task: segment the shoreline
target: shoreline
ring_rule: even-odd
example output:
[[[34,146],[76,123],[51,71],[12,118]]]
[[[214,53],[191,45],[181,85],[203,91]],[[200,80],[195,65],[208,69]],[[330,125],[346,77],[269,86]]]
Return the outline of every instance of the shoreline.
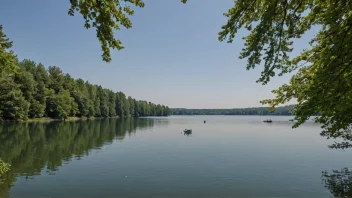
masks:
[[[47,122],[64,121],[73,121],[86,120],[103,119],[105,118],[103,117],[89,117],[91,118],[85,117],[69,117],[66,119],[54,118],[45,117],[41,118],[36,118],[24,120],[1,120],[0,123],[24,123],[41,122]],[[115,116],[113,117],[106,117],[109,118],[109,119],[112,118],[116,119],[121,117],[118,116]]]

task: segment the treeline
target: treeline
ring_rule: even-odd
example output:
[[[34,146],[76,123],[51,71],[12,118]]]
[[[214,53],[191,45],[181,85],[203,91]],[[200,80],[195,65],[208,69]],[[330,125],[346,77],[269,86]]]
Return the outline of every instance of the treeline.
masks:
[[[40,118],[45,117],[65,119],[70,116],[83,117],[112,117],[116,116],[125,117],[154,116],[167,116],[172,113],[171,109],[166,106],[145,101],[137,100],[131,97],[127,97],[123,92],[114,92],[110,89],[106,89],[100,86],[91,84],[87,81],[72,78],[69,74],[64,74],[59,67],[51,66],[46,70],[44,65],[36,63],[30,60],[24,60],[20,62],[16,61],[17,73],[9,72],[2,72],[0,75],[0,120],[25,120],[29,118]]]
[[[226,109],[192,109],[176,108],[172,109],[172,114],[175,115],[293,115],[291,111],[294,107],[294,105],[287,105],[289,106],[280,107],[276,107],[274,111],[270,111],[268,107],[247,108]]]

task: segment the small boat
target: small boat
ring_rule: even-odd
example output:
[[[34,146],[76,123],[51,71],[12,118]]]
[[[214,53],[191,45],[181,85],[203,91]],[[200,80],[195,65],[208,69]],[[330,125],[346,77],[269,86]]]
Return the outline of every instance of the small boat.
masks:
[[[185,128],[184,133],[192,133],[192,130],[190,129],[186,129]]]
[[[273,121],[270,119],[267,120],[265,120],[262,122],[270,123]]]

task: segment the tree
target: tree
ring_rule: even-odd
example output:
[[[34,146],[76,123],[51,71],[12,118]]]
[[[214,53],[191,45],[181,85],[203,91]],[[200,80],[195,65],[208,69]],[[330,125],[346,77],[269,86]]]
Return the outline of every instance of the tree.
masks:
[[[156,116],[162,116],[163,115],[163,111],[162,106],[158,104],[156,107]]]
[[[112,117],[116,116],[116,96],[114,92],[110,90],[108,90],[108,94],[109,108],[109,116]]]
[[[136,112],[135,111],[135,103],[132,97],[129,96],[127,99],[128,100],[129,108],[129,115],[133,117],[134,117]]]
[[[141,0],[86,0],[70,0],[71,6],[68,12],[69,15],[74,16],[75,11],[78,11],[83,17],[85,21],[84,27],[88,29],[92,27],[96,29],[96,35],[101,44],[101,46],[103,53],[102,57],[104,61],[109,62],[111,61],[110,52],[110,48],[120,50],[124,48],[121,41],[115,38],[113,30],[119,30],[121,25],[127,29],[132,27],[132,22],[129,20],[128,15],[130,16],[134,14],[134,10],[132,9],[130,5],[138,7],[144,7],[144,2]]]
[[[69,113],[70,116],[82,116],[82,111],[81,113],[80,108],[83,112],[82,107],[81,100],[79,100],[80,98],[80,93],[78,93],[78,89],[75,82],[75,79],[73,78],[68,74],[63,75],[63,74],[62,87],[63,89],[68,91],[70,94],[70,96],[75,100],[71,100],[71,109]],[[81,106],[78,105],[79,102]],[[61,77],[60,78],[61,80]]]
[[[28,101],[26,101],[18,85],[14,82],[13,75],[6,74],[2,74],[0,77],[0,119],[9,120],[26,120],[28,117],[28,113],[29,107],[30,105]]]
[[[21,91],[26,101],[28,101],[30,105],[29,108],[28,117],[33,118],[38,117],[42,117],[44,113],[45,105],[40,103],[42,102],[37,100],[39,91],[46,91],[44,90],[37,90],[39,89],[37,88],[42,89],[42,87],[38,87],[38,83],[35,80],[33,75],[36,74],[36,63],[32,61],[28,60],[23,60],[18,64],[17,71],[19,72],[14,75],[15,76],[14,80],[16,84],[18,84]]]
[[[35,70],[34,77],[35,81],[37,82],[37,86],[36,91],[33,97],[39,102],[41,106],[39,107],[38,108],[38,112],[36,117],[42,117],[44,114],[44,112],[46,104],[46,96],[45,94],[47,89],[47,85],[49,81],[49,77],[47,72],[45,69],[44,65],[40,64],[38,64]]]
[[[30,72],[33,76],[34,82],[35,80],[34,86],[31,103],[29,111],[29,117],[32,118],[39,118],[44,116],[46,104],[46,85],[48,82],[48,75],[46,71],[44,66],[41,64],[35,65],[37,64],[33,61],[28,60],[24,60],[20,63],[26,70],[26,71]]]
[[[166,105],[166,116],[172,115],[172,110],[168,107]]]
[[[234,7],[224,14],[229,19],[219,34],[219,41],[226,41],[232,43],[239,29],[244,28],[251,32],[245,38],[245,46],[239,58],[248,58],[247,69],[252,69],[261,64],[263,59],[264,70],[257,82],[267,84],[276,73],[280,76],[295,71],[289,83],[283,85],[278,89],[273,91],[276,98],[262,101],[263,104],[269,104],[272,109],[279,104],[283,104],[295,98],[298,102],[293,111],[297,121],[292,127],[297,127],[304,123],[311,116],[319,113],[319,117],[314,120],[322,125],[322,135],[331,138],[341,137],[345,140],[352,140],[351,132],[352,114],[352,65],[352,0],[340,1],[306,0],[302,1],[292,0],[278,0],[274,1],[254,0],[236,0]],[[313,27],[321,29],[318,34],[310,42],[311,47],[296,57],[290,59],[289,54],[292,50],[293,42]],[[347,141],[334,146],[338,147],[352,147]],[[182,0],[183,4],[188,0]]]
[[[89,110],[88,116],[90,117],[95,115],[95,109],[94,102],[95,102],[97,98],[97,94],[96,87],[88,82],[87,80],[86,83],[85,82],[88,92],[89,96],[88,107],[88,112]]]
[[[66,119],[69,115],[71,111],[72,107],[72,103],[74,100],[70,95],[70,93],[66,90],[60,91],[60,92],[56,94],[54,91],[55,90],[49,89],[47,95],[48,99],[47,100],[47,109],[48,113],[47,113],[50,117],[55,118]]]
[[[148,104],[146,101],[139,101],[131,97],[126,98],[125,94],[122,92],[115,93],[111,90],[95,85],[81,79],[76,80],[68,74],[64,74],[58,66],[49,67],[47,72],[42,64],[37,64],[33,61],[29,60],[24,60],[20,62],[16,61],[16,73],[10,70],[3,71],[0,76],[0,120],[25,120],[28,118],[40,118],[46,116],[53,118],[65,119],[69,116],[88,117],[94,116],[99,117],[113,117],[117,115],[123,117],[135,116],[136,117],[149,115]],[[155,105],[149,102],[150,106]]]
[[[65,78],[63,74],[61,69],[59,67],[55,66],[51,66],[48,68],[49,78],[49,88],[55,91],[56,94],[63,90],[64,90],[63,84],[64,85],[65,83]]]
[[[101,96],[97,95],[95,102],[94,100],[94,105],[95,109],[94,107],[95,113],[94,115],[97,117],[100,117],[101,116],[100,105],[101,101],[100,103],[100,97]]]
[[[126,97],[123,92],[117,92],[116,95],[116,112],[118,116],[123,117],[124,115],[124,102],[126,99]]]
[[[133,108],[133,112],[130,113],[133,113],[134,117],[138,117],[143,115],[142,114],[140,102],[134,99],[132,100],[133,106],[132,104]]]
[[[79,112],[78,116],[88,116],[91,110],[93,109],[89,109],[90,102],[88,90],[86,89],[85,82],[81,79],[76,79],[78,80],[74,81],[74,89],[71,93],[72,97],[76,100],[75,101],[78,105]]]
[[[0,74],[5,71],[8,70],[12,71],[13,73],[16,69],[16,67],[15,63],[16,59],[15,56],[12,51],[8,51],[12,46],[12,41],[9,40],[3,31],[3,28],[1,24],[0,27]]]
[[[109,115],[108,99],[108,95],[105,89],[104,89],[100,86],[99,85],[97,91],[99,96],[100,102],[100,116],[103,117],[108,117]]]
[[[331,138],[341,137],[347,140],[351,140],[352,106],[350,102],[352,95],[352,52],[352,13],[352,4],[351,0],[341,1],[306,0],[302,1],[292,0],[278,0],[274,1],[256,0],[236,0],[235,5],[224,14],[229,19],[219,33],[219,40],[232,43],[239,29],[244,28],[251,32],[245,38],[245,47],[240,55],[241,59],[248,58],[247,70],[252,69],[263,63],[264,68],[257,82],[267,84],[276,74],[281,75],[295,71],[289,83],[283,85],[278,89],[273,91],[276,98],[262,101],[263,104],[269,104],[272,109],[279,104],[283,104],[295,98],[299,102],[294,111],[296,122],[293,127],[297,127],[304,123],[311,116],[319,113],[320,117],[315,120],[322,125],[323,130],[322,135]],[[103,51],[103,60],[111,61],[109,48],[123,49],[121,41],[114,38],[113,29],[119,30],[120,24],[127,28],[131,28],[131,22],[126,16],[134,13],[128,3],[140,7],[144,7],[144,3],[140,0],[127,0],[125,5],[119,0],[109,0],[105,1],[95,0],[87,0],[83,1],[71,0],[70,15],[74,15],[75,10],[80,12],[84,16],[86,28],[97,27],[97,36],[101,43]],[[310,42],[311,48],[303,52],[298,57],[290,58],[294,41],[310,30],[313,26],[321,28],[318,34]],[[187,0],[180,0],[185,4]]]
[[[130,104],[128,99],[124,98],[124,116],[127,117],[131,116],[130,111]]]
[[[0,26],[0,120],[26,120],[28,117],[33,118],[40,118],[46,116],[53,118],[65,119],[69,116],[84,116],[89,117],[93,116],[102,117],[113,117],[117,115],[122,117],[147,115],[147,109],[144,101],[138,101],[129,96],[128,100],[123,92],[115,93],[111,90],[102,88],[101,86],[93,85],[80,79],[75,80],[68,74],[64,74],[60,68],[56,66],[50,66],[47,71],[42,64],[37,64],[33,61],[26,59],[20,62],[10,49],[12,47],[12,43],[2,31],[2,26]],[[91,6],[98,6],[100,11],[109,12],[106,10],[115,9],[105,6],[110,6],[119,1],[106,1],[102,2],[98,1],[91,2],[87,0],[87,6],[90,2]],[[96,27],[101,34],[108,34],[106,27],[112,24],[105,24],[106,19],[101,18],[92,23],[101,24]],[[117,13],[98,13],[98,18],[109,15],[119,17],[118,21],[123,19],[122,24],[129,24],[128,19],[123,16],[116,16]],[[111,44],[113,37],[109,38],[103,36],[99,39],[104,42],[108,42],[110,47],[114,47],[116,43]],[[141,6],[145,4],[138,0],[136,1],[125,1]],[[125,6],[124,12],[132,14],[130,8]],[[93,15],[90,9],[88,16]],[[81,10],[81,3],[77,4]],[[72,0],[71,3],[76,3]]]
[[[69,74],[65,74],[63,78],[63,84],[62,82],[63,89],[68,90],[71,94],[76,90],[75,83],[75,79],[70,76]]]

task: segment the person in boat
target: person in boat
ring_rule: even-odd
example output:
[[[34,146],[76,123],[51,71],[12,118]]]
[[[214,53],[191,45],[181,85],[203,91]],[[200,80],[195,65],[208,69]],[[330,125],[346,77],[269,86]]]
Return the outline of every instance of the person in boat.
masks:
[[[193,131],[190,129],[185,129],[184,132],[187,133],[191,133]]]
[[[265,120],[262,122],[270,122],[271,124],[272,120]]]

